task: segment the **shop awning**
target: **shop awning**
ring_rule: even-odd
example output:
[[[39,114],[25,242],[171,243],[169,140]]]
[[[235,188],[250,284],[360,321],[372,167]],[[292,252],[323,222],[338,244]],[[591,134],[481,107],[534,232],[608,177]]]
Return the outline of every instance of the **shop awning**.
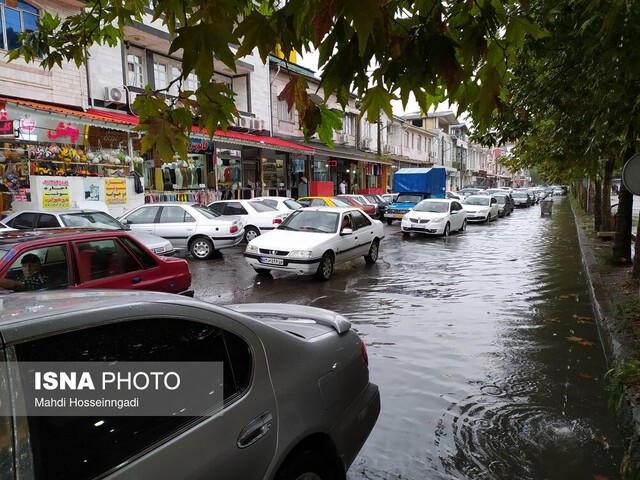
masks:
[[[35,112],[46,113],[58,121],[67,121],[82,122],[116,130],[129,131],[132,125],[138,124],[135,116],[123,114],[117,114],[120,120],[116,121],[99,110],[91,109],[87,111],[78,110],[59,106],[50,105],[38,102],[21,99],[17,99],[0,97],[0,103],[17,106],[25,112]],[[131,117],[128,121],[122,120],[126,117]],[[134,118],[136,123],[132,123]]]
[[[139,124],[139,117],[117,111],[103,110],[92,108],[85,111],[26,100],[0,97],[0,103],[12,104],[27,110],[49,113],[53,117],[61,121],[79,121],[116,130],[130,131],[132,127]],[[232,131],[216,130],[212,140],[227,144],[265,148],[289,153],[310,155],[314,155],[314,148],[282,139],[266,136],[255,135]],[[194,127],[192,132],[208,138],[205,130]]]
[[[213,141],[235,145],[250,146],[260,148],[265,148],[273,150],[296,154],[312,155],[315,153],[315,149],[311,147],[299,144],[282,139],[273,137],[255,135],[232,131],[225,132],[217,129],[212,138]],[[194,128],[194,130],[206,136],[205,131]]]
[[[230,130],[226,132],[222,130],[216,130],[211,140],[232,145],[247,146],[276,150],[289,153],[313,155],[314,149],[306,146],[297,144],[286,140],[267,136],[254,135]],[[100,115],[112,121],[132,125],[137,125],[139,121],[138,117],[123,114],[116,112],[112,112],[101,110],[89,110],[93,114]],[[192,133],[198,134],[208,139],[207,131],[194,126]]]
[[[353,148],[335,146],[333,149],[323,144],[305,143],[306,147],[313,145],[316,155],[320,155],[338,159],[345,159],[363,162],[374,163],[386,165],[393,165],[392,161],[384,159],[373,153],[362,152]]]

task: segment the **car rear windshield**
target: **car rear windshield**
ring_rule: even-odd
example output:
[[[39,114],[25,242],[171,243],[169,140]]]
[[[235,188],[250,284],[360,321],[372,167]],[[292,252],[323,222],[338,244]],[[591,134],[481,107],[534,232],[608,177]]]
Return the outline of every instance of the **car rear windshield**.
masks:
[[[193,204],[192,207],[197,211],[207,218],[209,219],[213,219],[218,217],[222,215],[221,214],[212,210],[211,210],[203,205],[199,204]]]
[[[252,201],[248,203],[258,212],[272,212],[277,210],[273,207],[261,201]]]
[[[122,230],[127,228],[117,220],[104,212],[78,212],[76,213],[61,214],[60,218],[64,226],[69,227],[83,227],[109,229]]]

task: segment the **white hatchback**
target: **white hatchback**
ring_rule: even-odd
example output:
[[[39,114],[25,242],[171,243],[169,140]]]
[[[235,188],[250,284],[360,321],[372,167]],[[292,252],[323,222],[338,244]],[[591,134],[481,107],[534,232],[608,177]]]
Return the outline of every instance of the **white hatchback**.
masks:
[[[499,206],[497,200],[494,196],[480,194],[476,195],[470,195],[461,203],[467,212],[467,220],[470,222],[490,222],[497,219],[499,216]]]
[[[401,221],[401,230],[406,236],[412,232],[418,233],[449,236],[450,232],[455,231],[465,231],[467,224],[467,213],[459,201],[452,199],[425,199],[418,203],[414,208],[404,215]]]

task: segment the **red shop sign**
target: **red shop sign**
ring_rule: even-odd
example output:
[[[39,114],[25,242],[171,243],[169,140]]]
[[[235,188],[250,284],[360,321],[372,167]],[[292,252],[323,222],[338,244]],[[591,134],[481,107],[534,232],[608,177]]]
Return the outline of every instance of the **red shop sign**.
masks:
[[[336,160],[328,160],[326,164],[328,166],[332,167],[336,167],[338,165],[338,161]]]

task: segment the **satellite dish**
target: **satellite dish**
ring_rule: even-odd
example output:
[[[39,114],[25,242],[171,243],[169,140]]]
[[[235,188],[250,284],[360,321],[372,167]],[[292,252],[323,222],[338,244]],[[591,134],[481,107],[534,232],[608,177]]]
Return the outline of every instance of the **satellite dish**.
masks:
[[[635,195],[640,195],[640,154],[635,154],[624,165],[622,173],[622,181],[626,189]]]

